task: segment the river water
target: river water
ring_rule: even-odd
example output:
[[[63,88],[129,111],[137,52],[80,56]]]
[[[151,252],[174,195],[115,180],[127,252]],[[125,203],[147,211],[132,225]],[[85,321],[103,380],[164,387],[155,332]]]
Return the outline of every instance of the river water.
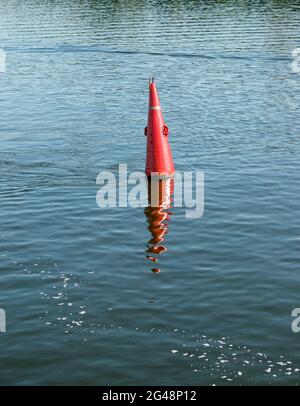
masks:
[[[292,310],[300,305],[300,219],[299,215],[300,173],[299,75],[292,68],[292,50],[300,45],[300,4],[287,1],[216,2],[180,1],[29,1],[0,1],[0,47],[6,52],[6,72],[0,75],[0,307],[6,311],[6,333],[0,333],[0,385],[107,385],[143,385],[176,384],[205,385],[298,384],[300,376],[300,335],[291,332]],[[148,78],[155,75],[169,135],[177,171],[202,171],[205,177],[205,208],[202,218],[187,219],[183,208],[173,208],[169,214],[159,264],[160,273],[151,273],[151,263],[145,258],[157,219],[147,208],[98,208],[96,177],[103,170],[115,171],[119,163],[127,163],[129,171],[143,170],[145,163],[145,138],[143,132],[147,118]]]

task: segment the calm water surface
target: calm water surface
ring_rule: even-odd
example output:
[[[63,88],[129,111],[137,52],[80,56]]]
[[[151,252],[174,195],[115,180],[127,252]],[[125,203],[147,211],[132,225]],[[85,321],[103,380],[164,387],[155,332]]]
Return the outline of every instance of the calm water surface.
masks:
[[[300,306],[300,225],[299,210],[300,188],[300,126],[299,122],[300,76],[291,71],[291,51],[300,45],[300,4],[286,1],[252,2],[142,1],[84,1],[25,1],[0,1],[0,45],[7,53],[7,73],[0,76],[0,266],[1,270],[0,305],[7,313],[7,332],[0,335],[0,385],[67,384],[73,385],[186,384],[300,384],[300,335],[291,332],[291,310]],[[200,170],[205,172],[205,213],[201,219],[186,219],[183,209],[173,208],[164,245],[168,249],[159,258],[160,274],[151,273],[151,263],[145,259],[147,244],[152,237],[148,211],[143,208],[101,209],[96,206],[96,176],[102,170],[116,170],[118,163],[128,163],[128,171],[143,170],[145,153],[144,127],[147,115],[147,79],[152,74],[156,76],[166,121],[169,125],[174,159],[178,170]]]

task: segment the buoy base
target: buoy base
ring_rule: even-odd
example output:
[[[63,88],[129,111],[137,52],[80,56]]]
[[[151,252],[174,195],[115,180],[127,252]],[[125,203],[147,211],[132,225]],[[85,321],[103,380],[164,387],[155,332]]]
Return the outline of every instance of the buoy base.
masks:
[[[150,179],[165,179],[172,178],[174,177],[176,172],[174,171],[173,173],[157,172],[151,172],[150,175],[147,171],[146,174],[147,178]]]

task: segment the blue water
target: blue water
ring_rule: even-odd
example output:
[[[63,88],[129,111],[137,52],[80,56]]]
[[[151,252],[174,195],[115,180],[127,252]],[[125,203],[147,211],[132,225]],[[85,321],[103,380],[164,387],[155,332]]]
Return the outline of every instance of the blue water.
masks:
[[[291,331],[291,311],[300,305],[299,243],[300,153],[300,75],[292,71],[292,50],[300,45],[300,6],[288,1],[257,2],[137,1],[73,1],[0,1],[0,47],[6,51],[7,65],[6,74],[0,74],[0,276],[0,307],[6,310],[8,332],[0,334],[0,385],[101,385],[112,384],[131,385],[178,384],[205,385],[298,384],[300,376],[300,335]],[[205,175],[205,211],[202,219],[186,219],[182,208],[173,208],[164,244],[167,248],[159,260],[160,273],[153,274],[144,253],[151,236],[144,208],[99,208],[96,203],[96,175],[103,170],[116,170],[119,163],[127,163],[129,171],[144,169],[148,87],[149,75],[155,75],[167,124],[177,170],[203,171]]]

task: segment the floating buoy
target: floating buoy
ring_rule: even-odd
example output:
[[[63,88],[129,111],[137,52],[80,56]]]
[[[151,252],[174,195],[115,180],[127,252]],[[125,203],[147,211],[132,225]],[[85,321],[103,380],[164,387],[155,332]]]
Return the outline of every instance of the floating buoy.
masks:
[[[164,121],[156,86],[154,82],[154,78],[150,78],[149,83],[149,106],[147,127],[145,129],[145,134],[147,138],[146,174],[149,177],[153,176],[170,177],[175,174],[175,170],[171,150],[169,143],[169,131],[167,126]]]

